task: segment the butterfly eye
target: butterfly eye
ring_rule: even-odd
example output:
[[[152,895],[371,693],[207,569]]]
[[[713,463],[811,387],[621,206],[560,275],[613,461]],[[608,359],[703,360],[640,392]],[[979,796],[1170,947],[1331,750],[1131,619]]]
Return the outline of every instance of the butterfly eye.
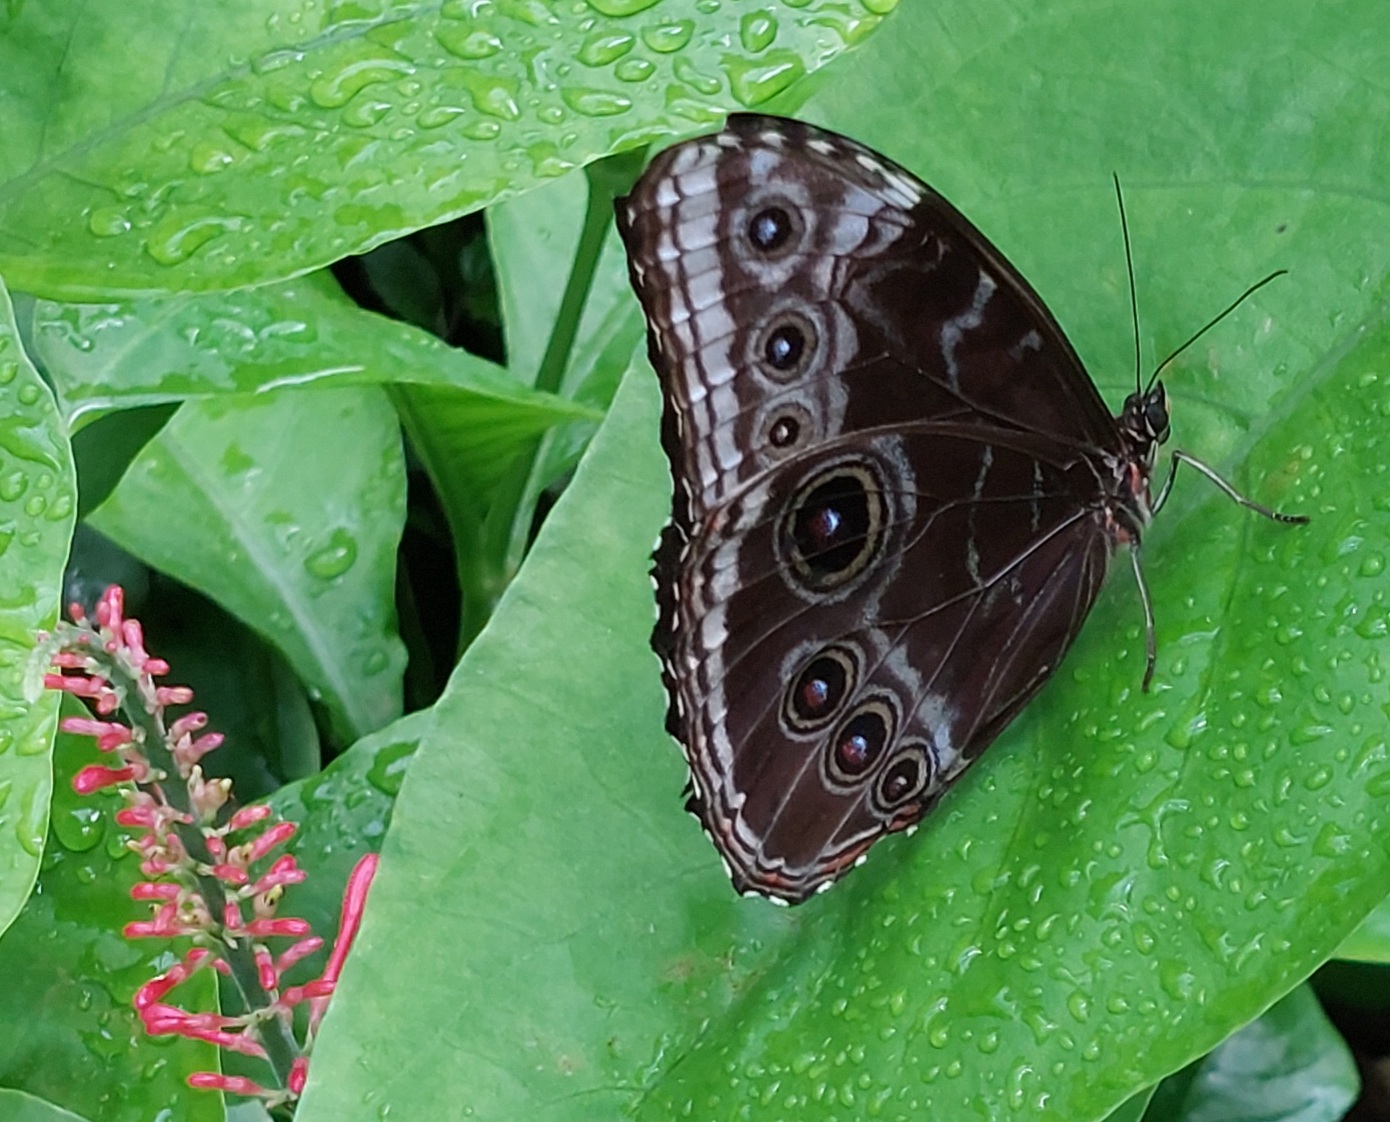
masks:
[[[882,758],[893,736],[895,723],[893,710],[883,698],[875,698],[859,706],[837,730],[830,743],[828,753],[828,771],[831,778],[839,784],[853,785],[873,769]]]
[[[810,732],[823,727],[836,717],[855,688],[857,680],[857,661],[852,653],[844,648],[831,646],[818,653],[796,677],[785,699],[784,712],[788,723],[795,731]]]
[[[919,799],[928,786],[931,773],[930,763],[931,755],[924,744],[914,743],[902,751],[897,757],[883,772],[876,785],[875,800],[882,811],[889,813],[914,800]]]
[[[882,546],[885,526],[883,487],[869,463],[839,465],[813,478],[800,490],[783,521],[781,543],[796,577],[808,590],[824,592],[840,587],[864,571]]]
[[[1155,442],[1160,444],[1166,441],[1170,430],[1170,419],[1166,401],[1166,396],[1161,385],[1144,397],[1143,408],[1145,426]]]

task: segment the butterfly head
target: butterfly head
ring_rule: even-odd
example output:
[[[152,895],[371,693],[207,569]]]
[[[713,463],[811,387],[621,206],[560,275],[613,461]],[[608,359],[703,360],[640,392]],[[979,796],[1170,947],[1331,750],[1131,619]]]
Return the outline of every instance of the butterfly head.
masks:
[[[1165,389],[1161,381],[1156,381],[1145,391],[1136,391],[1126,399],[1120,418],[1120,428],[1131,446],[1143,453],[1150,453],[1167,440],[1170,432],[1170,419]]]

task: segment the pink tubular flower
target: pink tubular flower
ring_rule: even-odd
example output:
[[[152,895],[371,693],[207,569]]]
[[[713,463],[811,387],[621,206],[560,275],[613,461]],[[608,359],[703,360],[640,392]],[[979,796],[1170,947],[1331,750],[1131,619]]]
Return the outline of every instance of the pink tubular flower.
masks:
[[[77,735],[87,735],[96,737],[99,750],[106,752],[112,751],[132,741],[133,735],[130,729],[120,723],[93,720],[89,718],[69,717],[60,722],[60,729],[65,732]]]
[[[114,768],[97,765],[89,765],[79,770],[72,780],[72,785],[75,792],[81,795],[89,795],[99,790],[132,780],[135,776],[135,769],[130,766]]]
[[[247,1077],[228,1075],[211,1072],[191,1073],[187,1078],[188,1085],[195,1088],[217,1090],[227,1093],[250,1097],[268,1097],[271,1093]]]
[[[228,830],[234,832],[248,827],[269,817],[273,814],[272,808],[264,804],[259,804],[241,808],[233,814],[228,823]]]
[[[358,860],[349,876],[343,900],[338,934],[321,978],[326,982],[336,984],[343,965],[357,935],[369,890],[379,863],[379,854],[369,853]],[[315,1032],[327,1008],[327,998],[318,998],[311,1004],[310,1031]]]
[[[262,858],[271,850],[285,843],[296,833],[298,828],[296,823],[285,821],[272,826],[251,843],[247,857],[248,863],[254,862]]]

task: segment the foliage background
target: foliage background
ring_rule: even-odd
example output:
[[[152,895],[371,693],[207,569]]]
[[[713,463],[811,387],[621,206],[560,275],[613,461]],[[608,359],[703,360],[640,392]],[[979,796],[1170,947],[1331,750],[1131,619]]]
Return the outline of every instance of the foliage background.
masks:
[[[0,274],[18,295],[3,325],[5,587],[28,590],[7,605],[0,904],[18,911],[38,870],[52,712],[24,703],[24,637],[54,606],[73,517],[82,518],[67,585],[78,596],[118,573],[165,623],[159,646],[243,747],[228,763],[244,796],[272,792],[300,818],[320,875],[292,902],[325,921],[353,852],[383,844],[385,858],[358,947],[327,1022],[300,1117],[799,1118],[1263,1116],[1257,1099],[1220,1101],[1229,1085],[1317,1088],[1290,1118],[1337,1118],[1356,1083],[1345,1051],[1300,983],[1387,893],[1386,418],[1385,26],[1375,3],[1138,6],[772,2],[260,3],[187,7],[9,4],[0,20]],[[1166,374],[1179,441],[1264,500],[1314,515],[1306,531],[1264,525],[1187,478],[1144,544],[1162,651],[1154,693],[1140,695],[1141,619],[1128,582],[1115,579],[1056,680],[914,839],[890,841],[836,890],[791,913],[733,898],[698,829],[678,810],[683,767],[661,732],[662,701],[649,652],[646,555],[667,506],[653,388],[607,207],[638,164],[616,154],[750,107],[797,113],[854,135],[922,174],[973,217],[1044,294],[1113,404],[1132,383],[1125,274],[1108,173],[1122,175],[1131,220],[1146,355],[1165,354],[1258,275],[1290,269]],[[210,1059],[134,1038],[125,1002],[150,965],[109,943],[122,849],[97,815],[61,792],[74,764],[60,755],[41,890],[0,942],[0,973],[38,970],[24,1008],[53,1038],[43,1053],[0,1038],[0,1083],[93,1118],[200,1117],[218,1108],[179,1082]],[[447,346],[449,318],[407,233],[483,205],[505,366]],[[361,309],[322,265],[382,245],[363,267],[399,323]],[[448,546],[443,573],[414,564],[412,532]],[[430,639],[442,616],[468,650],[434,703],[455,651]],[[1382,962],[1387,945],[1373,924],[1345,952]],[[573,479],[533,541],[534,513],[573,470]],[[1149,1094],[1292,990],[1267,1016]]]

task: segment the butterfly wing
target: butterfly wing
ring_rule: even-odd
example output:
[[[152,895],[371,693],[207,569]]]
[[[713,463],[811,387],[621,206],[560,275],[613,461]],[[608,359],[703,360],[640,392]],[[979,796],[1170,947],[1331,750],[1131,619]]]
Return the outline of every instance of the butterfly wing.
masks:
[[[1095,598],[1113,542],[1103,520],[1104,481],[1095,466],[1120,450],[1119,431],[1061,330],[1023,279],[953,207],[903,170],[855,143],[798,123],[744,115],[722,133],[678,145],[659,156],[618,211],[633,281],[649,321],[649,350],[664,392],[663,440],[675,480],[674,514],[656,557],[660,617],[654,638],[671,701],[668,725],[687,750],[697,810],[740,887],[797,902],[844,871],[878,837],[911,824],[1015,714],[1054,669]]]

